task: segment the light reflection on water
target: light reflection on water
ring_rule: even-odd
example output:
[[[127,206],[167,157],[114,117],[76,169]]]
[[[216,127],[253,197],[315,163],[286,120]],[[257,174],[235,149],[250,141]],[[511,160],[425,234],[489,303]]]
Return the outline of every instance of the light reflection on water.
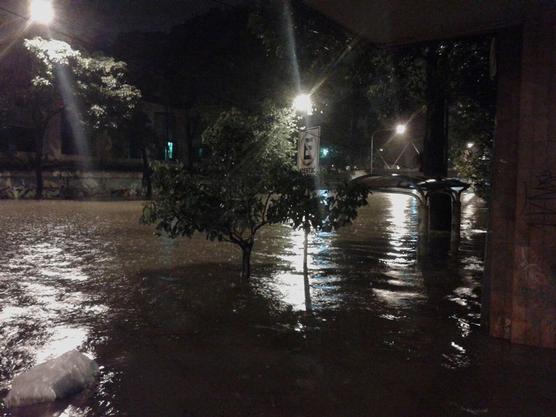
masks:
[[[17,246],[14,251],[5,253],[5,271],[0,278],[8,290],[3,291],[1,317],[2,323],[2,338],[0,342],[0,349],[4,352],[7,363],[19,357],[20,363],[9,363],[8,368],[16,369],[19,365],[43,362],[82,345],[87,336],[87,329],[75,323],[69,326],[62,323],[83,307],[84,296],[80,291],[69,289],[65,282],[79,282],[87,280],[88,276],[81,269],[82,260],[77,256],[68,254],[54,243],[46,241],[38,243],[23,243]],[[35,334],[35,338],[27,345],[21,343],[30,334]],[[0,389],[4,387],[7,381],[3,379],[0,383]],[[103,308],[98,304],[95,309]]]
[[[358,386],[387,399],[373,406],[383,410],[376,415],[405,415],[396,404],[412,407],[414,393],[431,384],[441,391],[458,384],[456,377],[438,373],[440,368],[450,372],[473,372],[480,317],[480,282],[483,266],[484,210],[476,198],[465,194],[462,215],[462,239],[456,252],[437,244],[431,256],[417,257],[417,200],[405,195],[373,195],[354,224],[337,232],[309,236],[309,289],[305,286],[303,272],[303,233],[284,226],[263,229],[255,247],[251,296],[231,284],[239,274],[239,252],[233,247],[199,238],[192,241],[153,236],[151,229],[138,223],[139,203],[0,202],[1,227],[5,237],[0,244],[0,330],[0,397],[14,375],[32,365],[76,347],[94,357],[102,367],[97,389],[69,402],[21,414],[33,416],[186,415],[220,415],[244,415],[255,406],[261,415],[274,415],[272,405],[284,400],[289,406],[314,396],[316,385],[330,393],[320,399],[323,409],[311,401],[296,414],[340,415],[332,404],[340,404],[344,415],[363,415],[356,405],[365,403]],[[462,407],[481,410],[472,394],[451,394],[441,410],[426,415],[460,415]],[[395,401],[387,401],[394,374],[407,375],[407,381]],[[291,385],[299,396],[289,402],[280,391]],[[208,400],[214,396],[226,402],[225,410]]]

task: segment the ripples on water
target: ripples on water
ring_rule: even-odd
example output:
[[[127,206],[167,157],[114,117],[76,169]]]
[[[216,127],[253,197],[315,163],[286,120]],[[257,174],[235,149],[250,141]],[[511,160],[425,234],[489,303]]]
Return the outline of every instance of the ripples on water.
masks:
[[[373,195],[355,223],[337,233],[323,233],[310,237],[308,286],[303,277],[303,233],[282,226],[263,229],[255,248],[252,286],[247,290],[237,285],[239,255],[235,248],[198,238],[192,241],[152,236],[152,229],[139,225],[140,203],[61,202],[0,202],[1,229],[0,254],[0,395],[5,394],[15,373],[76,347],[98,361],[102,370],[98,386],[69,400],[3,413],[20,416],[226,416],[245,415],[332,416],[373,415],[378,416],[543,415],[554,406],[555,366],[551,355],[490,341],[479,331],[480,297],[485,231],[485,210],[473,195],[464,195],[461,242],[455,248],[445,236],[434,236],[426,254],[417,233],[418,204],[413,198],[401,195]]]

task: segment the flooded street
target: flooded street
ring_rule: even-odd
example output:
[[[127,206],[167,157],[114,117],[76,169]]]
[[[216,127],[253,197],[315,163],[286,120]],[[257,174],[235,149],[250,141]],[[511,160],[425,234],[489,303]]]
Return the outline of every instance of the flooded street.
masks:
[[[303,277],[303,234],[282,225],[261,230],[255,246],[250,288],[239,286],[240,253],[235,247],[197,237],[193,240],[156,237],[152,227],[139,224],[142,204],[135,202],[0,201],[0,399],[7,394],[13,376],[33,365],[77,347],[96,360],[102,369],[98,385],[68,400],[9,411],[0,405],[1,416],[162,416],[166,417],[265,416],[551,416],[556,408],[556,356],[553,351],[514,346],[487,337],[480,328],[480,304],[487,212],[473,195],[464,195],[460,246],[450,248],[449,238],[434,236],[427,252],[417,236],[417,202],[409,196],[374,194],[354,224],[335,233],[322,233],[310,238],[308,288]]]

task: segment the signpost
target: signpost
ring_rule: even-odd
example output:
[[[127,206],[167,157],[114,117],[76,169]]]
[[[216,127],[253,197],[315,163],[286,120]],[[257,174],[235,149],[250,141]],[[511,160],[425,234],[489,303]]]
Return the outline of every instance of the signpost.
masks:
[[[305,175],[317,175],[319,168],[320,144],[320,127],[312,127],[300,132],[300,136],[298,144],[298,156],[297,160],[299,171]],[[308,222],[304,227],[304,250],[303,263],[306,310],[311,312],[310,286],[308,276],[307,255],[308,257],[308,236],[310,229]]]
[[[306,175],[316,175],[318,171],[319,167],[320,143],[320,127],[312,127],[300,132],[300,138],[298,144],[298,167],[301,172]]]

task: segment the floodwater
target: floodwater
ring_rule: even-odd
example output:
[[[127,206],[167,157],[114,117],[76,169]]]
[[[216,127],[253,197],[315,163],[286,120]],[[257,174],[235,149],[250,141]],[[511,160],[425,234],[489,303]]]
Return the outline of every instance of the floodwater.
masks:
[[[133,202],[0,201],[0,399],[7,394],[13,376],[31,366],[75,348],[96,359],[102,370],[97,385],[67,400],[9,411],[0,405],[0,415],[33,417],[128,416],[200,417],[267,416],[504,416],[553,416],[556,409],[556,355],[551,351],[515,346],[488,338],[479,327],[486,211],[473,195],[465,195],[461,241],[456,248],[446,237],[434,237],[427,249],[417,237],[417,203],[410,196],[373,194],[354,225],[337,232],[310,237],[308,287],[302,273],[303,235],[282,225],[262,230],[255,248],[253,274],[249,289],[238,284],[240,257],[235,247],[201,238],[172,240],[154,235],[151,227],[138,224],[142,204]]]

